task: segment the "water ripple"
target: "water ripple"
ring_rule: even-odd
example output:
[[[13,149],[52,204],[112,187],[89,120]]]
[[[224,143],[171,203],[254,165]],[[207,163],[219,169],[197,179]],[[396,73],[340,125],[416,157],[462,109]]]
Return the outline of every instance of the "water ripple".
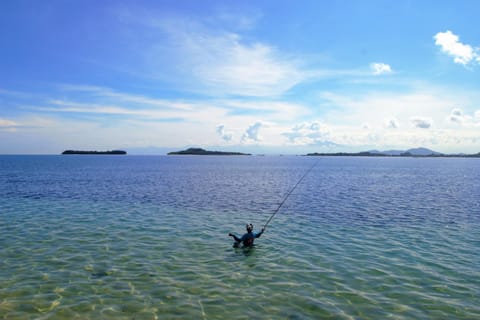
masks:
[[[0,242],[0,319],[222,319],[227,318],[314,319],[475,319],[480,317],[480,282],[479,271],[480,224],[477,195],[479,190],[478,163],[470,161],[399,159],[322,159],[293,193],[252,249],[233,248],[228,232],[243,233],[246,221],[260,228],[293,185],[316,160],[309,158],[179,158],[153,157],[100,158],[20,157],[12,164],[0,156]]]

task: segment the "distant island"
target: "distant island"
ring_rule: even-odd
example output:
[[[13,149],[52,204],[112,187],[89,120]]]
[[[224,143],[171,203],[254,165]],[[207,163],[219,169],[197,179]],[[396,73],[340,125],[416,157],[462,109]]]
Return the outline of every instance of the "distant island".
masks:
[[[247,153],[233,152],[213,151],[203,150],[205,149],[199,148],[190,148],[185,150],[173,152],[169,152],[168,155],[235,155],[233,156],[240,155],[244,155],[248,156],[252,155]]]
[[[71,150],[66,150],[62,152],[62,155],[125,155],[128,153],[125,151],[121,150],[101,151],[89,151]]]
[[[383,151],[373,150],[354,153],[341,152],[335,153],[310,153],[306,156],[337,156],[378,157],[451,157],[474,158],[480,158],[480,152],[476,154],[445,154],[438,152],[425,148],[413,148],[405,151],[399,150],[393,150]]]

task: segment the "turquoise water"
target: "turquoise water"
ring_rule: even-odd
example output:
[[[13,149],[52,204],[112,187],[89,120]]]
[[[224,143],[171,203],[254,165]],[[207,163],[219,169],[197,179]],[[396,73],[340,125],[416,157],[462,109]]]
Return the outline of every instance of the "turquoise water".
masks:
[[[284,319],[478,319],[480,315],[480,217],[480,162],[474,159],[409,159],[274,157],[218,157],[0,156],[0,319],[244,319],[251,318]],[[233,248],[228,232],[243,234],[245,223],[252,222],[258,230],[301,176],[315,163],[315,167],[295,190],[252,249]]]

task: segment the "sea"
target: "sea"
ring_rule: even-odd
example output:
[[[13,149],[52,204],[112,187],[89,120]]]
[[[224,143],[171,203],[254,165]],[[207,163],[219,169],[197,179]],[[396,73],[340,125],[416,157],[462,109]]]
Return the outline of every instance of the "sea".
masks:
[[[26,156],[0,155],[0,319],[480,319],[480,160],[465,158],[406,158],[275,156],[166,156],[58,155]],[[228,234],[243,235],[246,223],[252,223],[257,233],[272,216],[270,223],[253,248],[236,248]]]

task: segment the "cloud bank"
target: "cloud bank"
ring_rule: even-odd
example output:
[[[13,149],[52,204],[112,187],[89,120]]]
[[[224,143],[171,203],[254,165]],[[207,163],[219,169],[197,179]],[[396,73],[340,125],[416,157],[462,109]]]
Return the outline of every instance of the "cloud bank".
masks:
[[[336,144],[332,141],[330,141],[330,132],[327,126],[316,121],[312,122],[306,122],[298,124],[292,128],[286,131],[281,134],[288,139],[287,140],[290,144],[297,145],[331,145]]]

